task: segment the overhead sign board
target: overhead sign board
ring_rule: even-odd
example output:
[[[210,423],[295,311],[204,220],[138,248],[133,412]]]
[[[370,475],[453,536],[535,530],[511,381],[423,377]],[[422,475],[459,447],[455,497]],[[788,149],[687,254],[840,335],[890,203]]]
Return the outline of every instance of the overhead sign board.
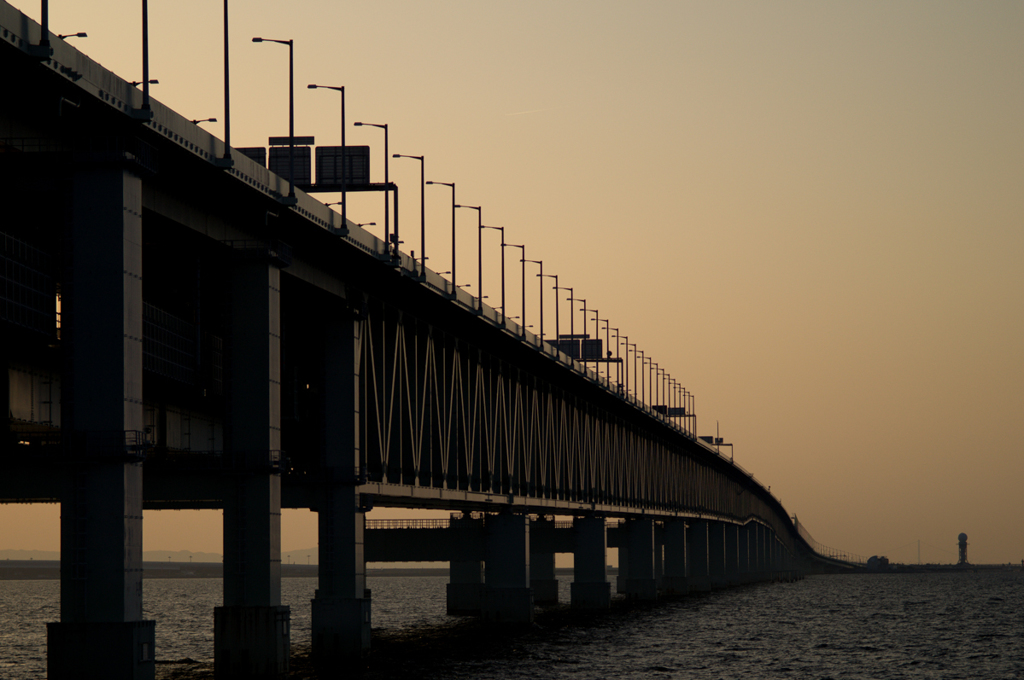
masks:
[[[321,146],[316,148],[316,177],[318,185],[341,185],[344,178],[346,185],[362,185],[370,183],[370,146]]]
[[[294,147],[294,172],[293,183],[303,185],[311,183],[311,161],[310,146]],[[269,150],[269,170],[287,180],[291,171],[291,147],[272,146]]]

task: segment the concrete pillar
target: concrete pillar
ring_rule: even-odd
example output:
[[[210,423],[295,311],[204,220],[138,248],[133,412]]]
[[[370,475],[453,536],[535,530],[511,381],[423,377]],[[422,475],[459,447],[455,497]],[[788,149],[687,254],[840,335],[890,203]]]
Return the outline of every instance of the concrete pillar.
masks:
[[[755,525],[756,533],[757,557],[756,580],[761,581],[768,580],[767,555],[766,527],[758,523]]]
[[[750,524],[746,524],[737,527],[738,540],[737,545],[737,563],[738,579],[740,583],[747,583],[750,579]]]
[[[738,555],[740,531],[738,525],[731,523],[724,524],[725,544],[725,577],[727,586],[734,586],[740,584]]]
[[[61,499],[61,621],[48,624],[48,678],[81,678],[150,679],[154,677],[155,624],[142,618],[142,471],[140,443],[143,426],[142,389],[142,186],[139,178],[112,163],[104,168],[78,169],[73,180],[72,213],[67,242],[68,259],[62,299],[64,359],[62,425],[68,453]]]
[[[311,604],[312,650],[316,663],[322,667],[331,667],[360,656],[369,650],[371,643],[371,597],[366,585],[364,544],[365,516],[358,494],[352,486],[339,485],[322,490],[318,510],[319,555],[318,586]]]
[[[610,606],[611,586],[607,578],[607,539],[605,519],[596,517],[576,517],[573,523],[575,541],[574,564],[574,580],[570,587],[572,607],[580,609],[605,609]]]
[[[663,589],[664,573],[664,531],[662,523],[655,523],[654,532],[654,568],[656,588],[659,592]]]
[[[215,673],[218,678],[273,678],[286,673],[289,666],[290,642],[289,608],[281,605],[280,536],[280,475],[277,467],[280,451],[280,271],[263,256],[239,257],[232,271],[230,291],[230,342],[227,364],[227,458],[232,462],[224,500],[224,605],[215,609]]]
[[[689,592],[687,575],[686,554],[686,522],[682,519],[672,519],[666,521],[664,527],[664,575],[662,585],[664,591],[670,595],[685,595]]]
[[[626,532],[626,541],[628,548],[628,577],[625,583],[625,593],[628,599],[647,601],[657,600],[657,586],[655,578],[654,557],[654,521],[647,519],[629,519],[624,525]]]
[[[447,613],[451,615],[481,615],[482,608],[484,581],[484,563],[478,560],[462,561],[452,560],[450,564],[450,581],[447,585]],[[482,527],[484,523],[484,519],[473,519],[467,513],[460,518],[452,518],[450,526],[452,531]]]
[[[704,520],[692,520],[688,522],[687,539],[687,566],[688,584],[690,592],[707,592],[711,590],[711,581],[709,567],[708,536],[708,522]]]
[[[618,563],[616,579],[616,593],[624,595],[627,591],[629,556],[628,546],[620,544],[617,550],[617,555]],[[619,543],[625,543],[624,539]],[[624,528],[625,524],[620,525]]]
[[[708,521],[708,565],[710,581],[712,588],[724,588],[727,584],[726,574],[725,539],[725,523],[718,521]]]
[[[530,556],[530,583],[533,594],[534,604],[552,605],[558,603],[558,581],[555,574],[555,554],[533,552]],[[531,532],[536,530],[543,531],[554,531],[554,520],[548,517],[540,517],[531,528]]]
[[[312,651],[316,663],[321,667],[338,666],[369,651],[371,642],[371,598],[367,589],[364,546],[365,516],[360,497],[355,485],[361,476],[358,432],[359,366],[358,355],[360,344],[358,335],[363,329],[363,323],[341,309],[328,310],[324,342],[324,374],[322,420],[324,424],[323,481],[318,500],[318,588],[311,603]]]
[[[485,522],[486,539],[485,558],[485,587],[483,592],[482,613],[484,620],[501,623],[529,623],[533,621],[533,602],[530,587],[529,520],[526,516],[504,512],[488,516]]]

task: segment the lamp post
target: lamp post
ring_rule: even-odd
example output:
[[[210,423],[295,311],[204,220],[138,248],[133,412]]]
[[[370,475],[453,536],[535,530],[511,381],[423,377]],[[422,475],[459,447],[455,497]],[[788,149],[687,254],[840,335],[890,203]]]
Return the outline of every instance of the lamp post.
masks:
[[[616,349],[615,353],[616,365],[616,381],[619,387],[619,391],[622,392],[622,370],[620,356],[620,343],[619,328],[611,328],[615,331],[616,343]],[[611,358],[611,353],[608,349],[608,357]]]
[[[574,287],[558,287],[556,281],[556,290],[565,290],[569,291],[569,298],[566,300],[571,302],[574,301]],[[572,306],[570,304],[570,335],[574,337],[574,315]],[[557,294],[556,296],[556,310],[557,308]]]
[[[386,246],[390,249],[392,242],[390,233],[389,206],[389,163],[388,140],[388,125],[371,123],[355,122],[353,126],[366,126],[378,128],[384,130],[385,183],[384,200],[385,215],[384,230]],[[397,238],[395,238],[394,248],[397,254],[398,247]]]
[[[543,312],[543,284],[542,277],[544,276],[543,271],[543,262],[539,260],[524,260],[524,270],[526,262],[539,264],[540,273],[536,276],[541,277],[541,281],[539,283],[539,317],[540,321],[539,326],[539,330],[541,342],[544,340],[544,325],[543,321],[544,317]]]
[[[640,379],[640,387],[637,395],[640,403],[646,404],[645,394],[646,392],[646,385],[645,381],[646,377],[646,370],[645,366],[647,359],[645,352],[636,348],[634,358],[635,358],[638,353],[640,356],[640,366],[637,375]],[[636,375],[634,378],[634,383],[636,380]]]
[[[208,118],[204,119],[194,119],[190,121],[192,124],[197,125],[207,122],[217,122],[217,118]]]
[[[457,294],[455,286],[456,256],[456,218],[455,183],[430,181],[426,181],[425,185],[442,185],[450,187],[452,191],[452,260],[451,264],[452,280],[452,289],[451,294],[454,298]]]
[[[523,336],[525,337],[526,327],[526,307],[525,284],[525,245],[513,244],[508,244],[508,247],[513,247],[521,249],[521,266],[522,270],[521,281],[521,313],[520,324],[523,332]]]
[[[230,150],[231,146],[230,121],[229,50],[229,0],[223,0],[224,56],[224,132],[225,136],[224,145],[224,154],[220,162],[223,167],[229,167],[233,166]]]
[[[504,318],[506,314],[505,279],[505,265],[504,250],[505,246],[504,231],[504,227],[483,225],[479,225],[479,229],[478,233],[485,229],[493,229],[501,232],[501,301],[502,325],[504,325]]]
[[[557,295],[558,285],[558,275],[543,274],[543,270],[541,267],[541,274],[538,276],[552,278],[554,279],[555,301],[556,323],[556,347],[557,345],[558,336],[560,332],[559,315],[559,307]],[[541,303],[541,319],[542,317],[541,327],[543,330],[543,304]],[[543,300],[543,292],[541,295],[541,301]],[[543,331],[542,332],[542,339],[543,337]]]
[[[648,382],[648,404],[652,407],[654,406],[657,394],[657,390],[656,381],[659,369],[658,364],[652,360],[649,360],[649,366],[650,374]]]
[[[475,210],[478,214],[478,297],[478,313],[482,314],[483,310],[482,277],[482,221],[482,210],[481,206],[460,205],[454,205],[457,209],[462,208]]]
[[[346,137],[345,110],[345,86],[329,86],[314,84],[308,84],[307,89],[324,89],[336,91],[340,93],[340,121],[341,165],[341,189],[342,223],[343,228],[347,228],[347,204],[346,206],[347,192]]]
[[[587,314],[586,299],[582,298],[578,299],[570,298],[570,301],[579,301],[583,303],[582,312],[583,310],[583,333],[584,337],[589,337],[587,333]],[[581,347],[581,359],[582,357],[582,345]]]
[[[62,40],[66,40],[68,38],[84,38],[88,37],[87,32],[76,32],[78,33],[66,34],[58,34],[57,37]]]
[[[626,354],[624,367],[625,373],[626,390],[627,396],[633,394],[635,391],[635,386],[631,388],[630,381],[631,372],[629,370],[629,361],[630,347],[635,348],[635,343],[630,343],[628,340],[628,336],[621,336],[626,340],[625,344],[626,348]],[[636,357],[634,352],[634,368],[633,375],[635,379],[635,365]]]
[[[293,40],[281,40],[255,37],[251,40],[255,43],[268,42],[287,45],[289,49],[289,192],[286,204],[293,205],[297,203],[294,191],[294,97],[294,59]]]
[[[395,153],[392,158],[406,158],[418,160],[421,166],[421,255],[420,259],[421,269],[420,274],[425,278],[425,182],[425,156],[420,156],[399,154]]]

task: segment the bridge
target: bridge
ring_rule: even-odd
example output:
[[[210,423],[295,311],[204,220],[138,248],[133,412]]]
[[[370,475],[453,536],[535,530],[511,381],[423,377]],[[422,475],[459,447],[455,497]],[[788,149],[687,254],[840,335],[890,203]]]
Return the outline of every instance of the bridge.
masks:
[[[278,677],[288,669],[290,613],[280,597],[280,509],[306,507],[319,513],[319,587],[312,603],[313,654],[322,664],[345,664],[370,646],[371,598],[365,582],[366,561],[449,561],[448,610],[508,624],[532,621],[534,604],[556,600],[555,554],[573,554],[572,607],[609,607],[608,548],[618,549],[617,592],[639,601],[850,566],[847,557],[823,550],[760,482],[697,434],[693,397],[664,375],[610,351],[587,333],[550,338],[534,333],[399,250],[397,186],[360,184],[351,189],[390,191],[394,199],[394,236],[379,240],[315,198],[316,185],[270,171],[260,150],[231,148],[6,5],[0,3],[0,262],[0,354],[5,362],[0,395],[8,413],[0,446],[0,501],[61,503],[61,619],[48,625],[49,677],[153,678],[158,631],[142,614],[142,509],[223,508],[224,600],[214,614],[217,677]],[[451,510],[450,522],[367,526],[365,511],[376,506]]]

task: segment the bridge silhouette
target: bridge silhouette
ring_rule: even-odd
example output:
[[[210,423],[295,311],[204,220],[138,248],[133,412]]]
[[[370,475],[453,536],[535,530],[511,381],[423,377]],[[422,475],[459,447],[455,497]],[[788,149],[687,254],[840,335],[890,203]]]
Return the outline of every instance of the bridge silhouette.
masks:
[[[821,547],[754,476],[720,453],[721,440],[698,438],[693,396],[647,358],[604,345],[598,333],[539,335],[464,291],[399,248],[397,186],[354,183],[344,189],[392,192],[395,230],[379,240],[312,196],[318,188],[338,189],[334,175],[316,184],[271,172],[259,150],[231,148],[51,34],[7,4],[0,4],[0,71],[5,95],[0,106],[0,167],[2,171],[2,350],[7,411],[0,501],[61,503],[61,619],[48,625],[49,677],[153,678],[158,633],[142,613],[142,509],[217,508],[224,512],[224,601],[214,614],[217,677],[277,677],[288,669],[290,613],[280,596],[280,509],[306,507],[319,513],[319,586],[312,607],[313,654],[323,664],[345,664],[370,646],[371,599],[365,580],[367,561],[449,561],[448,610],[502,623],[531,622],[535,604],[556,601],[555,554],[574,555],[573,607],[607,609],[612,596],[607,550],[618,549],[617,591],[637,601],[849,567],[856,558]],[[451,521],[368,525],[364,512],[377,506],[452,510]],[[271,148],[271,165],[280,169],[283,155]]]

